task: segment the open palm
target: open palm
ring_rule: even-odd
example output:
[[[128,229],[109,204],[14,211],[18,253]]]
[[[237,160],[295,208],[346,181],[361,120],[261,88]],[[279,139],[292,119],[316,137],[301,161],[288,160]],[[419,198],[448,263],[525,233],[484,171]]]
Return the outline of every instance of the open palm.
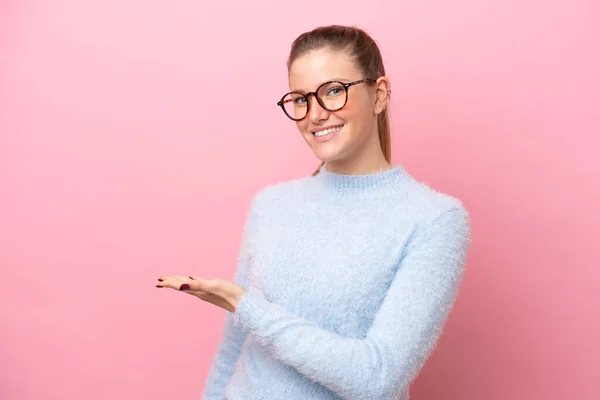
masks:
[[[198,276],[165,275],[157,279],[160,283],[155,286],[158,288],[169,288],[189,294],[197,297],[204,301],[211,303],[233,313],[234,312],[241,298],[246,292],[244,287],[236,283],[220,279],[214,279],[208,280]]]

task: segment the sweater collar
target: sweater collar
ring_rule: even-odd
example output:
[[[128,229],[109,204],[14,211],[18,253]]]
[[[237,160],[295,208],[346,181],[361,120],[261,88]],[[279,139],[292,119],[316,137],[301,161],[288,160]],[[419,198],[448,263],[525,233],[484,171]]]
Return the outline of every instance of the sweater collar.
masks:
[[[333,172],[328,170],[326,164],[320,168],[320,169],[315,179],[323,184],[326,188],[337,192],[349,194],[382,190],[392,187],[401,182],[402,179],[406,177],[406,171],[399,165],[392,165],[390,169],[367,174],[353,175]]]

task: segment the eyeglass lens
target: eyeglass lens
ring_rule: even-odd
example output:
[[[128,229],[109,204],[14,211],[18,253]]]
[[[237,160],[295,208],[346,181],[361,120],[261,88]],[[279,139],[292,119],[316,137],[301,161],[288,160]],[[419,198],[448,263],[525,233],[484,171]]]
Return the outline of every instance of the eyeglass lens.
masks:
[[[317,94],[322,105],[326,109],[329,111],[336,111],[340,109],[345,105],[347,93],[345,88],[340,82],[331,82],[319,87]],[[301,119],[305,117],[308,111],[308,101],[307,97],[300,93],[288,93],[283,99],[283,103],[285,111],[289,116],[295,119]]]

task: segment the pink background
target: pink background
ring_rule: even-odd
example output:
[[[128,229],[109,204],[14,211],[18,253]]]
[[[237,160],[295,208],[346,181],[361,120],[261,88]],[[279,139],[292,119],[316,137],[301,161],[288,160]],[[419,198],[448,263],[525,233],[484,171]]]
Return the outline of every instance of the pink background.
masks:
[[[245,214],[252,194],[266,184],[309,174],[318,163],[293,125],[274,104],[287,89],[285,61],[292,39],[315,26],[333,23],[358,24],[379,40],[393,88],[392,111],[394,161],[428,184],[461,198],[471,212],[474,239],[460,296],[440,344],[412,388],[412,399],[597,399],[600,352],[600,212],[600,116],[600,6],[596,0],[548,1],[298,1],[207,2],[201,1],[4,1],[0,3],[0,396],[1,400],[199,398],[221,331],[225,311],[188,296],[154,288],[158,275],[172,273],[232,278]]]

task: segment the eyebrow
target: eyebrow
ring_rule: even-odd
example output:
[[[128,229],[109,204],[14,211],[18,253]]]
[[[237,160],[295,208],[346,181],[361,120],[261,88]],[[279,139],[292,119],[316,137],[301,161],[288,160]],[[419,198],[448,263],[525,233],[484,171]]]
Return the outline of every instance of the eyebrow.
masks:
[[[344,78],[334,77],[320,83],[315,89],[316,91],[316,88],[326,82],[335,81],[339,81],[345,83],[349,82],[351,80],[346,78]],[[308,92],[300,89],[293,89],[290,91],[294,92],[298,92],[304,94]]]

